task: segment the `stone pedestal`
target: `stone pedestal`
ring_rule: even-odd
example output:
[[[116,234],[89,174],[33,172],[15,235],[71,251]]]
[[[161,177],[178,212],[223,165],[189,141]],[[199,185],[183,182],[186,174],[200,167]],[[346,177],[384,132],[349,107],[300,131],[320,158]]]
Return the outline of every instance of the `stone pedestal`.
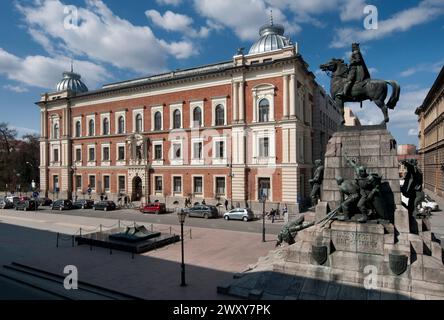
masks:
[[[349,221],[332,221],[318,224],[298,232],[293,245],[280,248],[270,252],[268,256],[260,259],[256,265],[250,266],[248,271],[237,276],[232,282],[218,287],[220,293],[248,299],[427,299],[444,299],[444,270],[442,249],[440,243],[431,232],[431,228],[429,219],[413,219],[401,204],[396,143],[391,135],[385,128],[377,127],[357,128],[338,132],[330,139],[326,155],[323,189],[323,199],[316,207],[316,211],[305,215],[307,222],[318,222],[339,205],[340,197],[335,177],[341,176],[345,179],[355,179],[354,170],[348,167],[344,155],[367,167],[369,173],[377,173],[383,177],[382,184],[391,187],[380,193],[391,193],[392,203],[390,220],[367,221],[364,225],[356,221],[356,216]]]
[[[340,176],[345,180],[354,179],[355,175],[353,169],[348,166],[345,155],[354,160],[359,164],[365,166],[368,173],[376,173],[382,176],[384,182],[388,183],[394,195],[394,201],[397,206],[401,204],[399,177],[399,168],[397,156],[397,145],[395,140],[388,130],[379,126],[360,126],[342,129],[343,131],[336,132],[328,142],[325,158],[325,165],[324,178],[322,189],[323,201],[327,201],[332,209],[338,207],[340,200],[340,196],[335,178]]]

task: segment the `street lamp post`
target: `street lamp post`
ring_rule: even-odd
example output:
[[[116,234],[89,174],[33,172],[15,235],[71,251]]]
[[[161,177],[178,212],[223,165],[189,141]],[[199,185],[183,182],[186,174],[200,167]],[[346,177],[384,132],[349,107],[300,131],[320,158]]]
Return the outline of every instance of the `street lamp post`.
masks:
[[[261,201],[263,205],[263,211],[262,216],[263,219],[262,242],[266,242],[265,235],[265,208],[266,198],[265,194],[262,194],[261,197]]]
[[[181,282],[180,286],[183,287],[187,286],[186,285],[185,278],[185,272],[184,253],[184,233],[183,229],[186,216],[186,214],[184,210],[182,209],[178,214],[179,220],[181,227],[181,274]]]

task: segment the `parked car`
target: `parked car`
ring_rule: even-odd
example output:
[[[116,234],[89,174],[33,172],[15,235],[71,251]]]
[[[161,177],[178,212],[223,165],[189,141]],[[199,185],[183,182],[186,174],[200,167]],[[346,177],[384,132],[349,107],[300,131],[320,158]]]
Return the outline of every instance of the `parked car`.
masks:
[[[95,210],[99,210],[108,211],[115,210],[116,208],[116,204],[112,201],[100,201],[95,204],[94,203],[93,209]]]
[[[11,202],[14,208],[19,201],[20,203],[20,198],[17,196],[10,196],[6,197],[6,200],[10,202],[10,204]]]
[[[207,205],[196,205],[191,208],[185,208],[184,210],[190,218],[191,217],[201,217],[206,219],[211,218],[217,218],[218,216],[218,211],[216,207],[215,206]]]
[[[0,209],[10,209],[14,207],[12,203],[5,198],[1,198],[0,201]]]
[[[53,201],[51,199],[44,197],[43,198],[39,198],[40,207],[41,206],[43,206],[48,207],[52,205]]]
[[[54,210],[58,210],[60,211],[67,210],[71,210],[73,207],[73,205],[71,201],[69,200],[57,200],[53,202],[51,207],[53,211]]]
[[[84,199],[80,199],[82,200],[78,200],[73,203],[73,208],[78,209],[92,209],[94,205],[94,201],[92,200]]]
[[[25,200],[17,203],[15,207],[15,210],[32,211],[34,211],[38,209],[38,202],[35,200]]]
[[[156,202],[154,203],[150,203],[144,206],[140,209],[140,212],[145,213],[152,213],[157,214],[166,213],[166,206],[164,203]]]
[[[249,209],[243,208],[236,208],[226,212],[223,216],[225,220],[242,220],[247,222],[248,221],[254,220],[255,217],[253,212]]]

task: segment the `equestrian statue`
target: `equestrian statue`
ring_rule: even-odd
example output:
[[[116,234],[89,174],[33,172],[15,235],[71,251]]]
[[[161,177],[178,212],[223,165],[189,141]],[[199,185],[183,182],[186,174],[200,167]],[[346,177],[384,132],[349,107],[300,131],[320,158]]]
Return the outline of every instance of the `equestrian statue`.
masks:
[[[332,77],[330,86],[331,96],[335,101],[337,107],[340,108],[343,117],[342,124],[345,125],[344,112],[344,102],[360,102],[362,108],[362,102],[368,100],[372,101],[382,110],[384,117],[382,124],[389,122],[388,109],[394,109],[400,97],[400,86],[396,81],[388,80],[377,80],[371,79],[370,74],[360,50],[359,43],[352,43],[352,53],[350,59],[350,65],[346,64],[343,59],[333,59],[327,63],[320,66],[321,70],[326,72]],[[385,103],[388,93],[388,88],[389,84],[392,88],[392,93],[389,101]]]

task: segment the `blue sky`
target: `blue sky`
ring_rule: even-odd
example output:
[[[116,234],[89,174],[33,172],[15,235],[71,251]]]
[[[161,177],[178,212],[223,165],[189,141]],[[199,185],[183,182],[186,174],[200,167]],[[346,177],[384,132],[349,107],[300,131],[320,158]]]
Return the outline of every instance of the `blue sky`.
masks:
[[[245,0],[126,0],[16,0],[0,2],[0,121],[7,121],[22,134],[39,130],[39,109],[34,105],[41,93],[53,90],[63,71],[69,69],[70,59],[74,59],[74,67],[91,89],[99,88],[102,84],[183,68],[230,60],[239,47],[249,48],[258,37],[258,28],[269,21],[269,11],[273,10],[274,21],[285,26],[287,35],[298,44],[300,52],[317,77],[317,81],[328,90],[330,81],[317,67],[333,57],[348,59],[351,42],[359,41],[373,78],[398,80],[402,87],[401,99],[395,111],[391,113],[390,129],[399,143],[417,143],[417,121],[413,111],[421,103],[444,63],[444,0]],[[367,103],[362,110],[357,106],[352,106],[364,124],[378,123],[383,119],[379,109]],[[364,5],[374,5],[378,10],[378,30],[364,29]],[[70,12],[77,13],[77,26],[73,28]]]

